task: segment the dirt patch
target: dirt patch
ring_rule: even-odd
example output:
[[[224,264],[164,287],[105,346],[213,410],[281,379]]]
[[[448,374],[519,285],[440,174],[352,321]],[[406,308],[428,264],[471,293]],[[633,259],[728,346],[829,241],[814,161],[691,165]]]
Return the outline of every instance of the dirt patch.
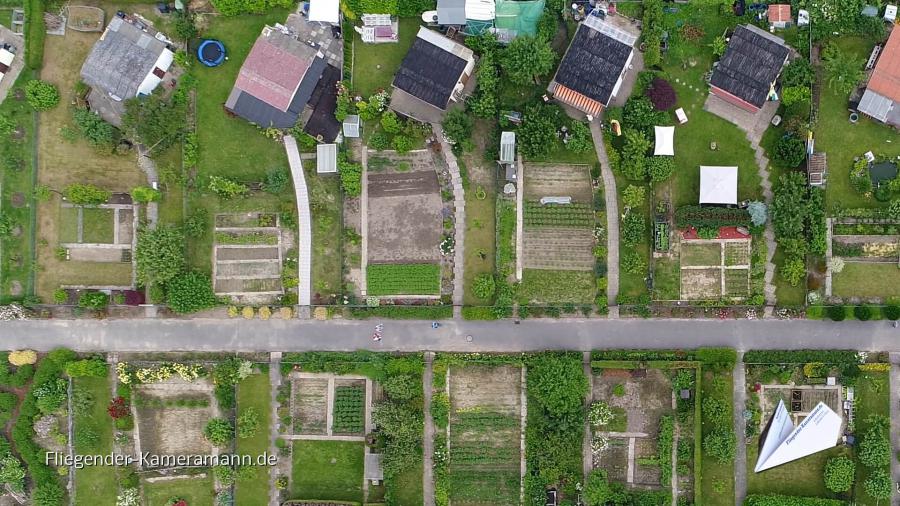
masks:
[[[217,260],[267,260],[278,259],[278,247],[240,248],[224,248],[220,247],[216,254]]]
[[[717,268],[711,269],[681,269],[681,299],[686,300],[705,299],[718,298],[721,294],[721,270]]]
[[[656,486],[660,486],[661,471],[659,465],[645,465],[640,462],[652,460],[657,457],[657,442],[655,438],[641,438],[635,440],[635,458],[634,483],[639,485]]]
[[[544,164],[526,163],[524,171],[525,189],[525,199],[530,200],[536,200],[548,196],[570,196],[576,203],[591,203],[593,195],[590,174],[590,167],[586,165],[560,164]]]
[[[118,209],[118,220],[116,225],[118,229],[118,244],[131,244],[134,236],[134,209]]]
[[[442,205],[439,193],[433,192],[425,194],[390,197],[369,198],[368,206],[368,260],[372,263],[397,262],[423,263],[436,262],[441,258],[439,248],[442,226]]]
[[[327,434],[327,400],[328,380],[324,378],[298,378],[291,381],[292,394],[294,397],[293,412],[294,434]]]
[[[672,409],[672,387],[670,379],[659,369],[627,370],[628,375],[618,374],[612,370],[603,369],[593,374],[593,399],[606,401],[611,407],[624,409],[628,417],[627,432],[641,432],[655,437],[658,430],[659,418]],[[619,384],[624,388],[624,395],[615,395],[614,391]]]
[[[410,195],[418,195],[439,191],[439,187],[436,173],[432,171],[428,172],[422,171],[402,174],[368,174],[368,194],[370,199],[381,197],[396,197]]]
[[[209,401],[208,407],[161,407],[141,405],[135,407],[136,419],[141,451],[156,455],[202,455],[211,453],[213,447],[203,435],[203,428],[210,419],[219,416],[212,390],[212,384],[206,380],[187,382],[175,377],[165,382],[146,385],[140,385],[135,388],[136,395],[165,402],[188,398],[203,398]]]
[[[13,208],[23,208],[26,204],[26,198],[24,194],[20,192],[16,192],[12,194],[10,201]]]
[[[468,366],[459,368],[452,368],[450,375],[450,399],[455,410],[466,410],[481,407],[489,406],[492,411],[500,413],[519,416],[521,409],[521,368],[512,366]]]
[[[525,255],[524,264],[525,268],[535,269],[591,271],[594,267],[595,261],[592,250],[595,242],[590,229],[580,228],[526,227],[524,231],[524,249]]]
[[[13,297],[17,297],[21,296],[24,292],[21,282],[17,280],[13,280],[10,284],[10,295]]]

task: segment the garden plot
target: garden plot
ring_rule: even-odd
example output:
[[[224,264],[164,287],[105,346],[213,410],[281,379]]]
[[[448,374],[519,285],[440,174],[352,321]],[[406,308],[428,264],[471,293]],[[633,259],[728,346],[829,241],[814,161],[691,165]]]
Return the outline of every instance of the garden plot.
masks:
[[[367,191],[365,196],[367,208],[364,218],[367,222],[366,257],[369,264],[390,263],[437,263],[441,257],[439,248],[444,214],[438,178],[430,152],[418,151],[403,155],[392,153],[370,151],[370,160],[376,162],[367,164]]]
[[[594,226],[593,197],[589,167],[585,165],[553,164],[538,164],[530,163],[525,165],[522,244],[523,266],[526,270],[549,271],[550,277],[554,277],[560,271],[593,271],[596,260],[592,250],[596,243],[593,232]],[[540,296],[546,287],[534,286],[525,286],[523,292],[535,295],[530,302],[581,302],[571,299],[562,301]],[[593,292],[593,279],[587,279],[583,288],[577,292],[588,292],[584,301],[591,301]],[[547,197],[570,197],[571,203],[541,203],[541,199]],[[524,286],[526,278],[537,279],[547,277],[538,275],[523,277]]]
[[[900,279],[900,271],[897,267],[900,256],[900,237],[897,224],[891,223],[838,223],[832,225],[832,240],[831,257],[827,259],[832,281],[832,286],[826,285],[826,296],[833,296],[848,298],[858,297],[881,302],[900,293],[897,280]],[[831,261],[832,257],[843,259],[843,265],[839,268],[834,268],[835,263]]]
[[[336,375],[324,373],[307,373],[294,371],[290,374],[291,396],[290,409],[293,422],[292,434],[285,437],[292,439],[363,441],[365,434],[372,431],[371,412],[373,382],[366,377],[349,375]]]
[[[595,442],[602,441],[601,449],[593,454],[593,467],[607,470],[612,481],[620,482],[632,487],[660,489],[668,488],[669,483],[661,483],[662,470],[659,464],[659,450],[658,437],[664,416],[671,422],[675,401],[671,380],[664,371],[657,369],[595,369],[592,378],[592,401],[606,403],[611,409],[613,416],[611,422],[595,433]]]
[[[450,464],[449,468],[451,501],[456,505],[516,504],[520,503],[521,469],[522,395],[523,371],[519,366],[468,366],[449,369],[449,396],[451,404],[449,432]]]
[[[285,253],[284,249],[291,241],[283,238],[277,215],[269,213],[252,212],[236,214],[220,214],[215,217],[215,226],[213,251],[214,259],[214,286],[216,294],[229,296],[251,302],[267,303],[283,293],[282,278],[282,263]]]
[[[133,247],[134,231],[136,227],[135,207],[130,202],[118,204],[105,204],[94,207],[78,206],[63,202],[60,207],[59,232],[59,246],[65,249],[67,260],[91,262],[131,262],[131,254]]]
[[[221,416],[213,392],[213,385],[208,380],[200,379],[190,382],[174,377],[163,382],[148,384],[134,385],[133,398],[135,421],[135,452],[148,452],[152,455],[209,455],[214,450],[203,434],[204,427],[210,419]]]
[[[750,239],[720,239],[716,240],[693,240],[680,242],[680,300],[707,300],[725,297],[744,298],[750,293],[750,263],[751,243]]]

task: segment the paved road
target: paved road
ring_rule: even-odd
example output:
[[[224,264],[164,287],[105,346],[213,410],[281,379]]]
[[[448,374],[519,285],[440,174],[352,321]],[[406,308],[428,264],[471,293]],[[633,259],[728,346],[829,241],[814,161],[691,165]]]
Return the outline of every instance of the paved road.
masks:
[[[429,321],[385,321],[384,339],[376,344],[370,339],[376,321],[255,320],[173,319],[167,320],[39,320],[4,322],[0,325],[0,335],[5,349],[26,347],[43,351],[61,346],[83,351],[260,351],[349,350],[360,349],[410,351],[522,351],[552,349],[583,350],[607,348],[693,348],[703,346],[728,346],[741,350],[767,348],[772,349],[796,348],[847,349],[900,351],[900,331],[886,322],[851,322],[756,320],[727,321],[713,320],[527,320],[518,325],[510,321],[482,322],[445,321],[439,329],[431,329]],[[473,336],[472,342],[467,342],[466,335]]]

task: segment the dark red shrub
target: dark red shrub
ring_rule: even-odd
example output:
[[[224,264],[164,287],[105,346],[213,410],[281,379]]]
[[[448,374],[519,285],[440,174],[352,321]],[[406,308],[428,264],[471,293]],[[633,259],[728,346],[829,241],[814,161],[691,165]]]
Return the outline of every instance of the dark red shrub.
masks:
[[[662,111],[670,109],[676,104],[677,99],[675,91],[668,82],[660,78],[655,78],[647,89],[646,94],[653,104],[655,109]]]
[[[112,399],[107,409],[108,414],[114,419],[124,418],[130,415],[130,407],[123,397],[119,396]]]

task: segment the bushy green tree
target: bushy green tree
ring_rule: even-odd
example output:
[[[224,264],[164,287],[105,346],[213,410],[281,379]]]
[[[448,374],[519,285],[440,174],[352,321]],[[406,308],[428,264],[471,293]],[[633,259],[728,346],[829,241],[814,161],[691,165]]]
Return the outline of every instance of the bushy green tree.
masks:
[[[611,486],[609,482],[606,470],[600,469],[593,469],[588,477],[583,490],[583,495],[586,506],[606,506],[610,504],[620,504],[624,502],[625,498],[625,494],[619,489]]]
[[[213,291],[211,281],[208,275],[195,271],[177,275],[166,283],[166,300],[168,307],[177,313],[181,314],[194,312],[216,306],[217,300]]]
[[[48,82],[34,79],[27,82],[24,89],[27,102],[37,111],[46,111],[57,106],[60,100],[60,95],[56,86]]]
[[[651,181],[656,182],[663,182],[669,179],[675,170],[675,165],[674,158],[669,156],[652,156],[646,159],[646,171]]]
[[[591,151],[594,147],[590,131],[587,125],[581,122],[573,121],[569,127],[569,132],[570,136],[566,145],[567,148],[572,151],[578,153],[586,153]]]
[[[872,471],[864,483],[864,489],[869,496],[878,500],[885,500],[890,499],[893,485],[890,475],[882,468],[872,470]]]
[[[513,84],[525,85],[533,83],[535,78],[549,74],[553,69],[556,55],[548,41],[535,37],[525,35],[517,37],[511,42],[501,54],[500,63],[502,69]]]
[[[646,187],[633,185],[628,185],[623,192],[622,200],[626,208],[636,208],[641,206],[645,203],[646,191]]]
[[[184,237],[180,229],[166,225],[161,225],[153,229],[143,228],[138,231],[136,254],[137,280],[143,284],[164,284],[181,273],[185,266],[184,247]]]
[[[792,256],[784,261],[780,270],[781,276],[792,286],[798,286],[799,284],[804,278],[806,274],[806,268],[802,257]]]
[[[620,170],[628,179],[638,181],[644,181],[647,176],[647,152],[650,148],[652,144],[643,133],[637,130],[629,130],[625,132],[625,143],[621,155],[621,159],[619,165]]]
[[[215,446],[224,446],[233,440],[234,436],[233,426],[226,420],[222,418],[214,418],[209,420],[204,428],[204,436]]]
[[[396,135],[392,141],[392,146],[399,154],[407,153],[412,150],[413,146],[413,141],[410,137],[403,135]]]
[[[872,417],[866,421],[871,425],[863,436],[859,446],[859,450],[857,454],[860,462],[867,467],[875,469],[889,466],[891,462],[891,446],[889,438],[887,434],[887,424],[882,418]]]
[[[394,375],[387,378],[382,382],[382,386],[386,395],[393,401],[408,401],[422,394],[422,386],[420,378],[412,375],[404,374],[406,375]]]
[[[118,144],[121,140],[121,131],[111,124],[105,121],[96,113],[86,108],[76,108],[73,114],[73,118],[76,126],[79,132],[88,142],[92,146],[98,149],[106,151],[112,151]]]
[[[390,110],[384,112],[380,120],[380,123],[385,132],[392,134],[398,134],[402,129],[402,125],[396,113]]]
[[[811,87],[815,79],[815,72],[809,60],[805,58],[796,58],[786,65],[782,72],[782,83],[784,87]]]
[[[621,239],[625,245],[632,246],[642,242],[646,234],[646,221],[642,213],[634,212],[629,212],[624,215],[623,221]]]
[[[62,506],[65,492],[55,479],[48,482],[42,482],[36,486],[31,496],[32,502],[34,506]]]
[[[852,487],[855,480],[855,473],[856,465],[853,460],[845,456],[839,456],[828,460],[824,469],[824,480],[826,488],[837,493],[849,491]]]
[[[557,107],[540,104],[527,106],[522,123],[517,132],[517,142],[520,150],[524,156],[531,158],[539,158],[550,153],[557,143],[556,133],[560,120],[560,113]]]
[[[789,168],[794,168],[800,165],[806,159],[806,148],[805,144],[802,140],[790,135],[785,135],[779,139],[776,145],[775,152],[775,159],[779,161]]]
[[[187,109],[186,102],[181,102],[171,97],[164,96],[162,86],[150,95],[134,98],[125,101],[125,111],[122,117],[122,127],[128,136],[149,147],[158,151],[162,151],[183,139],[186,126],[186,119]]]
[[[368,147],[376,150],[377,151],[381,151],[387,149],[390,145],[390,138],[385,132],[377,131],[369,137]]]
[[[471,138],[471,133],[474,126],[474,123],[470,115],[466,114],[464,110],[457,108],[447,111],[442,126],[445,135],[452,143],[461,144],[468,142]]]
[[[828,75],[828,84],[835,92],[846,95],[853,91],[859,82],[864,78],[865,74],[863,69],[864,63],[863,59],[841,49],[837,45],[832,43],[827,45],[822,53],[825,69]]]

